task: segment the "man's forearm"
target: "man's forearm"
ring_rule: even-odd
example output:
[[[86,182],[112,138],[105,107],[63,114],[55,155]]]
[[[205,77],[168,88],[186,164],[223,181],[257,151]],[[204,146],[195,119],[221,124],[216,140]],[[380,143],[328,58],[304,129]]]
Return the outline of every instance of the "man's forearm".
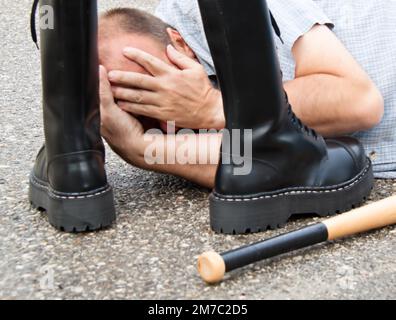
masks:
[[[369,105],[380,104],[378,92],[369,87],[365,88],[358,83],[353,83],[349,79],[327,74],[316,74],[297,78],[284,84],[294,111],[301,119],[307,125],[315,129],[324,136],[337,136],[367,129],[372,126],[376,119],[371,119],[373,123],[370,123],[370,116],[365,114],[365,110],[370,110]]]
[[[181,134],[175,135],[149,134],[145,134],[145,138],[140,143],[139,148],[132,148],[129,150],[140,150],[132,152],[125,151],[123,158],[131,164],[143,169],[178,176],[208,188],[213,188],[218,164],[222,137],[221,134]]]

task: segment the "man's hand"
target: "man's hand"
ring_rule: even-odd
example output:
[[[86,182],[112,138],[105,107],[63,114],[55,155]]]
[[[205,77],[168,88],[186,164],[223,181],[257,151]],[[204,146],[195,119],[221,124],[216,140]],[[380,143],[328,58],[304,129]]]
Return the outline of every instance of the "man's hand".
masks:
[[[168,58],[177,68],[172,66],[145,52],[134,48],[126,48],[123,53],[127,58],[140,65],[148,71],[151,75],[119,71],[113,71],[109,73],[109,78],[113,86],[113,96],[119,100],[118,104],[122,110],[135,114],[157,119],[161,121],[175,121],[178,127],[197,129],[207,128],[214,129],[223,129],[225,124],[221,93],[213,87],[203,67],[196,61],[180,53],[170,45],[167,49]]]
[[[144,130],[140,122],[127,112],[123,111],[115,102],[108,79],[106,69],[100,66],[100,102],[102,125],[101,130],[103,136],[115,152],[127,162],[140,168],[179,176],[209,188],[213,188],[217,168],[217,164],[207,164],[199,165],[195,164],[191,165],[187,164],[150,164],[145,161],[145,152],[148,147],[153,148],[153,143],[155,143],[156,151],[158,157],[163,156],[166,160],[168,154],[178,154],[179,148],[183,148],[183,154],[185,154],[187,139],[177,139],[176,144],[171,137],[171,143],[167,142],[168,135],[161,135],[162,139],[156,139],[150,134],[151,139],[145,139]],[[193,157],[197,159],[196,163],[199,163],[200,159],[212,159],[213,153],[218,156],[223,135],[219,134],[209,138],[197,139],[201,145],[197,148],[195,143],[188,146],[188,159]],[[208,144],[208,140],[213,142]]]
[[[119,154],[125,160],[131,163],[135,162],[138,160],[133,158],[143,154],[140,143],[143,139],[144,130],[140,122],[130,114],[120,109],[115,102],[108,79],[106,69],[102,66],[100,66],[100,99],[101,121],[101,134],[109,144],[115,152]]]

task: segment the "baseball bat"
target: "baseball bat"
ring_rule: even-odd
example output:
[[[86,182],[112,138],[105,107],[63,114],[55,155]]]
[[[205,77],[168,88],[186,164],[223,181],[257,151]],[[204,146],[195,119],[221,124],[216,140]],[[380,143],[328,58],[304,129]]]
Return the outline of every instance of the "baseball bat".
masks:
[[[276,237],[220,254],[213,252],[207,252],[201,255],[198,259],[198,270],[202,279],[209,284],[214,284],[223,280],[226,273],[262,260],[307,247],[324,242],[338,239],[396,224],[396,196],[385,199],[348,212],[313,225]]]

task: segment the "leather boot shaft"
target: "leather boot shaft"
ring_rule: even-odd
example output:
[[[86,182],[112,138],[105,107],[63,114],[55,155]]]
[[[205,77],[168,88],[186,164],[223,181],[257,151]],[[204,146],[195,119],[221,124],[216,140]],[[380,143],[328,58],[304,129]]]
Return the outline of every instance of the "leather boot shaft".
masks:
[[[97,5],[96,0],[40,0],[40,6],[48,5],[53,8],[54,18],[54,29],[41,29],[41,51],[45,131],[47,145],[47,153],[50,159],[56,155],[89,150],[95,150],[104,151],[100,133],[98,60],[97,37]]]
[[[268,108],[267,104],[278,105],[285,105],[285,96],[282,87],[282,78],[273,35],[269,10],[265,1],[255,0],[244,1],[236,0],[199,0],[203,22],[223,96],[227,125],[227,129],[259,129],[263,135],[263,129],[269,130],[280,122],[286,115],[286,108]],[[260,95],[262,99],[258,99]]]
[[[100,114],[98,60],[97,31],[98,27],[97,0],[40,0],[40,7],[47,6],[53,14],[53,28],[40,28],[43,94],[43,104],[46,147],[47,176],[52,188],[61,192],[87,192],[107,186],[106,175],[104,169],[104,147],[100,133]]]

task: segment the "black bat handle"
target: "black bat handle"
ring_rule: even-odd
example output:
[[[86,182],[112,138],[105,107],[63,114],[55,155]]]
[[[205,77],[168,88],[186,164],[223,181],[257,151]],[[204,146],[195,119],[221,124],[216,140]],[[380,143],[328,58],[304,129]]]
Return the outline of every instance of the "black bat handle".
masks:
[[[260,242],[221,254],[224,261],[227,272],[249,265],[256,262],[296,250],[301,249],[316,244],[324,242],[328,240],[328,231],[326,225],[322,223],[318,223],[293,232],[292,232]]]

